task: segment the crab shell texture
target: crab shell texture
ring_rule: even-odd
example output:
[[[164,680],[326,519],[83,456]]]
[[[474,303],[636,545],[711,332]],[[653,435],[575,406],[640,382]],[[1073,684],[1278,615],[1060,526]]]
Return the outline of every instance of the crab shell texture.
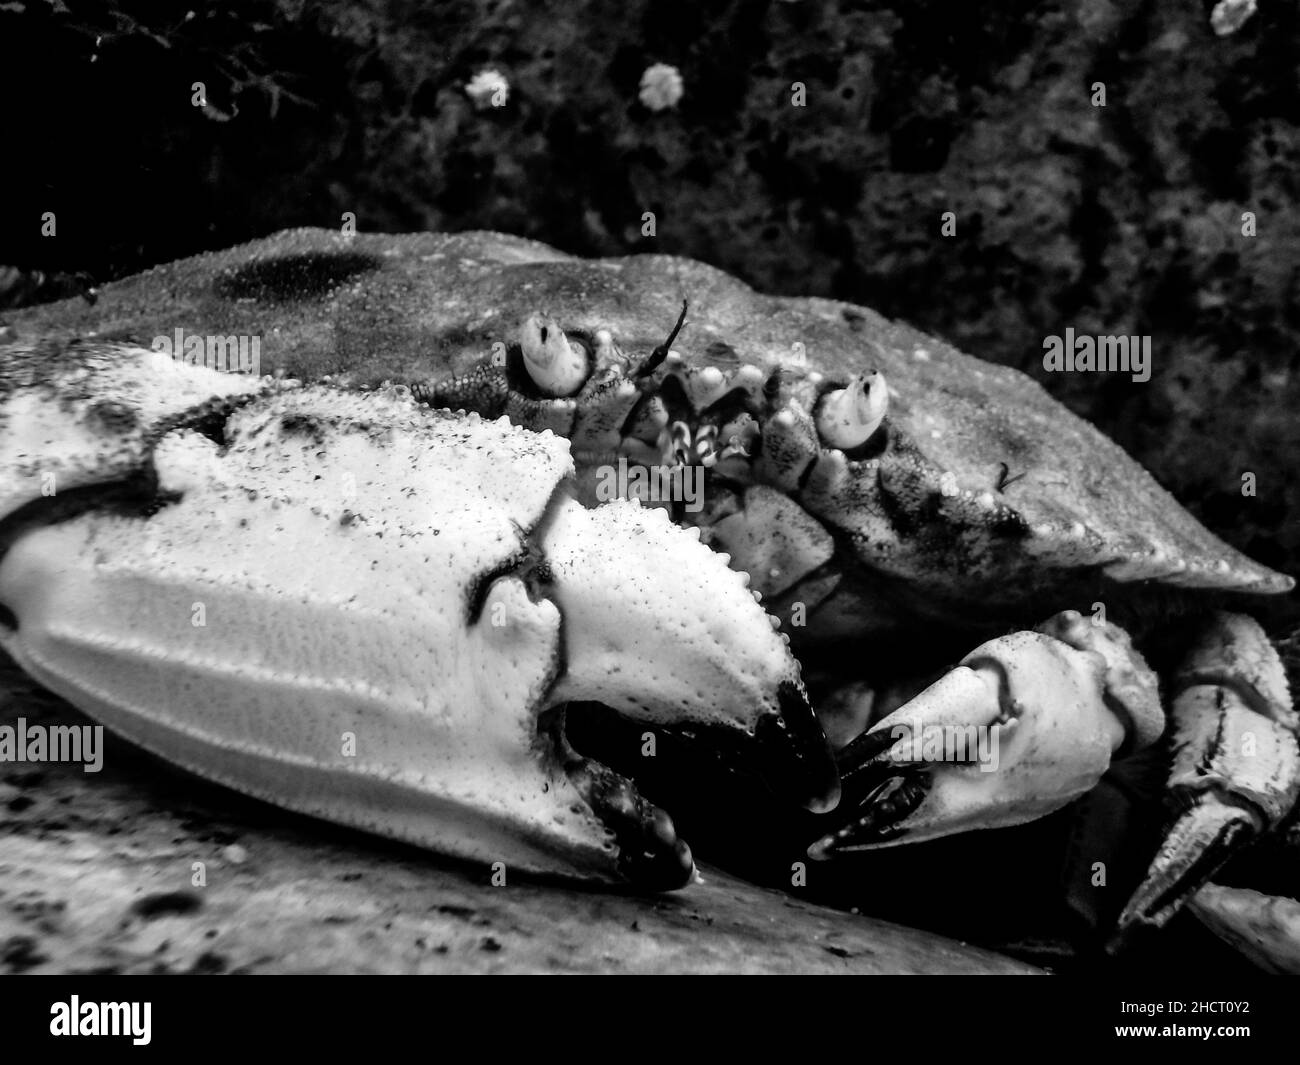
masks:
[[[757,738],[764,750],[800,722],[821,765],[818,799],[833,802],[834,772],[786,642],[735,571],[662,512],[624,500],[587,510],[566,491],[573,468],[567,440],[474,415],[431,410],[399,387],[367,393],[214,372],[136,346],[89,344],[37,352],[9,349],[0,376],[0,644],[28,674],[130,739],[186,768],[281,805],[468,858],[528,870],[663,888],[680,886],[692,876],[690,854],[666,818],[619,776],[573,752],[552,709],[573,700],[603,703],[640,721]],[[797,757],[783,776],[798,777]]]
[[[10,322],[10,341],[31,344],[91,336],[144,343],[182,328],[186,334],[260,337],[262,372],[367,387],[400,381],[433,405],[471,409],[570,437],[580,474],[627,451],[630,435],[654,450],[655,432],[671,419],[729,430],[748,418],[758,431],[754,458],[719,462],[706,511],[694,521],[751,576],[771,612],[788,619],[791,605],[802,603],[812,616],[795,638],[848,637],[911,626],[982,627],[1040,617],[1119,585],[1150,581],[1179,588],[1280,594],[1294,581],[1254,562],[1208,532],[1123,451],[1017,370],[991,365],[866,309],[827,299],[766,297],[709,265],[659,254],[585,261],[532,241],[490,233],[345,236],[324,230],[292,230],[251,244],[166,265],[103,288],[94,307],[78,299],[26,310]],[[589,344],[593,372],[576,396],[520,396],[512,366],[521,322],[536,312]],[[827,392],[874,368],[888,384],[888,413],[881,431],[854,451],[828,447],[819,439],[815,415]],[[672,328],[685,299],[691,306],[675,351],[641,381],[638,368]]]

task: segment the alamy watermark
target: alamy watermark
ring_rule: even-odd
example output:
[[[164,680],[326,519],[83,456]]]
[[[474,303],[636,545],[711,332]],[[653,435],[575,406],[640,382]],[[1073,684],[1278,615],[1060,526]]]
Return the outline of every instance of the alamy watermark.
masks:
[[[1000,730],[998,726],[924,724],[918,721],[908,722],[900,721],[889,728],[893,743],[888,754],[892,761],[908,764],[927,762],[954,764],[978,764],[982,772],[995,772],[999,765]]]
[[[1116,336],[1075,335],[1073,328],[1068,327],[1064,336],[1050,335],[1044,338],[1043,369],[1049,372],[1129,372],[1134,382],[1146,382],[1151,376],[1151,339],[1150,335]]]
[[[601,503],[616,499],[637,498],[644,502],[681,502],[688,513],[698,513],[703,507],[704,469],[700,466],[676,464],[672,465],[653,465],[629,464],[627,459],[620,457],[617,466],[603,465],[596,468],[596,496]]]
[[[16,724],[0,726],[0,762],[42,763],[47,762],[82,762],[84,772],[100,772],[103,762],[103,726],[95,725],[28,725],[25,718],[19,717]]]
[[[51,1017],[49,1031],[52,1036],[108,1036],[131,1037],[133,1045],[148,1045],[151,1041],[151,1002],[123,1001],[119,1002],[81,1001],[78,995],[72,995],[69,1001],[54,1001],[50,1008]]]
[[[260,335],[186,335],[181,327],[176,327],[174,336],[158,335],[151,342],[152,350],[165,353],[175,360],[221,372],[244,373],[261,377],[260,348]]]

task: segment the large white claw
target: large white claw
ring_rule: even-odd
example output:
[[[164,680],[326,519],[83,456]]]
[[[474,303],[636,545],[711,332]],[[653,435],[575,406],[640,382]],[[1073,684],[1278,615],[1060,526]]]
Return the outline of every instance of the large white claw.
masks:
[[[205,400],[232,382],[155,367],[168,387],[150,387],[151,355],[125,348],[90,369],[109,382],[136,380],[141,389],[82,392],[83,362],[54,363],[8,398],[9,432],[0,435],[0,466],[25,473],[24,489],[0,516],[0,645],[35,679],[130,739],[190,770],[280,805],[472,859],[526,869],[672,889],[690,880],[692,859],[668,820],[619,775],[571,749],[563,731],[563,703],[570,699],[598,700],[651,721],[751,736],[758,763],[778,766],[797,791],[811,765],[809,803],[834,801],[835,772],[788,649],[735,573],[706,547],[656,514],[625,504],[588,513],[564,494],[573,466],[565,440],[497,422],[427,410],[401,392],[354,394],[311,386],[247,398],[242,406]],[[116,435],[101,449],[86,422],[111,395]],[[58,472],[56,496],[42,497],[40,473],[48,466]],[[136,482],[145,497],[114,492],[121,480]],[[69,483],[81,494],[71,511],[60,502]]]
[[[312,389],[252,403],[226,420],[224,449],[193,430],[169,433],[150,458],[160,490],[175,500],[149,516],[96,511],[22,534],[0,560],[0,598],[17,627],[0,629],[0,642],[28,674],[129,739],[194,772],[286,807],[474,859],[574,875],[617,878],[618,847],[565,773],[565,756],[536,725],[560,662],[560,614],[549,600],[534,601],[511,562],[525,550],[521,528],[537,522],[569,460],[561,442],[502,430],[490,423],[422,415],[409,405]],[[527,480],[510,473],[509,458],[531,471]]]
[[[1117,675],[1104,650],[1077,646],[1041,632],[1023,631],[995,639],[976,648],[960,665],[843,749],[838,757],[851,820],[813,845],[809,854],[820,859],[842,852],[933,838],[967,830],[1017,825],[1048,814],[1094,787],[1129,734],[1130,711],[1119,709],[1109,682]],[[1159,717],[1155,681],[1120,631],[1101,626],[1097,635],[1132,671],[1145,671],[1142,688],[1149,703],[1142,713]],[[1054,631],[1073,638],[1079,615],[1068,613]]]
[[[216,409],[269,390],[269,379],[220,372],[174,360],[165,354],[142,349],[89,344],[57,351],[8,349],[0,361],[0,518],[7,517],[29,500],[47,500],[90,486],[119,482],[138,473],[146,451],[167,421],[189,414],[199,419],[204,408]]]

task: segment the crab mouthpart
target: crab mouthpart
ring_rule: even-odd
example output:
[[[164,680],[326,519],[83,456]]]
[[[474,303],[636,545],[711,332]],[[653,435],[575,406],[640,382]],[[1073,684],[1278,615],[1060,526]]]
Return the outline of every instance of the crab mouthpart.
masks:
[[[1127,733],[1105,700],[1105,662],[1097,653],[1080,650],[1039,632],[1017,632],[981,645],[958,666],[844,748],[838,757],[853,819],[815,843],[809,853],[813,857],[935,838],[962,831],[1018,825],[1050,813],[1095,786]]]

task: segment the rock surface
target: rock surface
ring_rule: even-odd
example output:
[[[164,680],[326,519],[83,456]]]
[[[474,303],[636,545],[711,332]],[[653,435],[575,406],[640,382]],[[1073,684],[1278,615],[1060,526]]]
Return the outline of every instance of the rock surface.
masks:
[[[102,771],[88,774],[79,764],[0,762],[0,972],[205,973],[1029,973],[1033,968],[935,935],[819,907],[705,868],[703,883],[675,895],[639,897],[509,876],[504,886],[492,886],[490,869],[450,861],[280,811],[181,773],[107,735]],[[0,726],[88,724],[75,709],[34,687],[6,661],[0,665]]]

